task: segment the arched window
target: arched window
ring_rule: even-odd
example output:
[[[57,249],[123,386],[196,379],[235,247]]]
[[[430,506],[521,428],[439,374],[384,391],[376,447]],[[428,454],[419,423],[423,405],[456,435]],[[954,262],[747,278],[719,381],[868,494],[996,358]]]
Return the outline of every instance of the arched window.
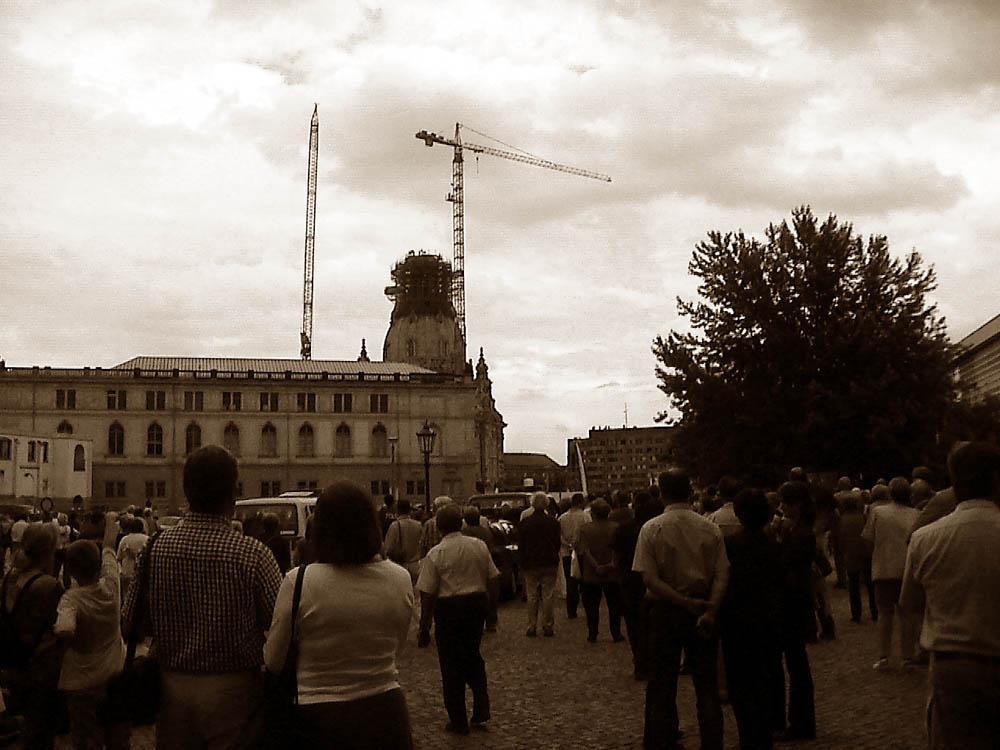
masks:
[[[74,455],[73,472],[81,472],[86,470],[86,459],[84,446],[78,444],[74,450]]]
[[[235,457],[240,456],[240,432],[238,427],[232,421],[224,428],[223,441],[223,447]]]
[[[185,433],[185,452],[189,455],[201,447],[202,436],[201,435],[201,429],[196,423],[192,423],[187,426]]]
[[[124,429],[120,423],[115,422],[109,427],[108,434],[108,454],[112,456],[120,456],[124,455]]]
[[[277,430],[271,423],[266,423],[261,431],[261,442],[260,455],[264,457],[277,457]]]
[[[65,434],[69,435],[73,434],[73,428],[71,424],[66,420],[62,420],[59,424],[57,428],[57,434]]]
[[[147,447],[146,454],[149,456],[163,456],[163,430],[161,426],[154,422],[147,428]]]
[[[352,456],[351,431],[347,424],[341,423],[337,428],[335,434],[335,457],[345,458]]]
[[[314,432],[312,427],[307,422],[301,426],[298,435],[297,456],[304,457],[310,457],[314,456]]]
[[[388,457],[388,438],[386,429],[381,423],[376,425],[371,434],[371,457],[384,458]]]

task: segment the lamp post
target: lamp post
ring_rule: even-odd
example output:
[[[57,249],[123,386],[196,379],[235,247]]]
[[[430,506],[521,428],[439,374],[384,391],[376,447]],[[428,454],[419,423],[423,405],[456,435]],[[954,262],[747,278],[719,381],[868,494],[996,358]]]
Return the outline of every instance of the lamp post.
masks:
[[[430,509],[430,497],[429,476],[430,456],[434,448],[436,434],[425,419],[422,429],[416,433],[424,460],[425,478],[425,508],[429,513]]]

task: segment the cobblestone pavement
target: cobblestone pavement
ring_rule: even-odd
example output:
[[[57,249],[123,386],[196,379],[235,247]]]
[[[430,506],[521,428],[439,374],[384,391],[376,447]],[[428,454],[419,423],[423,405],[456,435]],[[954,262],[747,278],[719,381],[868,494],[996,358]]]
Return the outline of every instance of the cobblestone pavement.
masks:
[[[525,637],[525,603],[517,601],[501,604],[499,632],[484,636],[483,652],[487,665],[493,717],[486,730],[475,730],[466,738],[445,733],[446,716],[440,694],[440,679],[435,648],[417,649],[414,632],[400,664],[400,680],[406,692],[417,750],[445,748],[530,749],[641,748],[645,684],[633,681],[628,643],[613,643],[607,630],[606,612],[602,607],[602,628],[597,644],[587,644],[582,608],[578,619],[567,620],[564,603],[557,602],[555,638]],[[837,627],[837,640],[808,647],[816,691],[817,740],[777,747],[857,750],[918,749],[926,746],[924,720],[926,669],[877,673],[871,669],[877,655],[875,625],[866,619],[859,625],[850,622],[845,590],[829,589]],[[680,677],[678,708],[688,750],[699,747],[694,693],[690,677]],[[724,708],[726,750],[738,748],[736,724],[728,704]],[[152,750],[154,743],[152,729],[137,730],[132,746],[137,750]],[[61,737],[57,747],[69,749],[68,737]],[[900,663],[896,652],[892,664]]]

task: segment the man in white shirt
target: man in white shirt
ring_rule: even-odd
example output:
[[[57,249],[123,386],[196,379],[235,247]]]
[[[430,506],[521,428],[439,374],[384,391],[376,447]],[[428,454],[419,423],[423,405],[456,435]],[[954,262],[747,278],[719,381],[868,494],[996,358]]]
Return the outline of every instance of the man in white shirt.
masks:
[[[734,499],[740,488],[739,482],[731,476],[723,476],[718,483],[718,495],[722,503],[721,507],[708,516],[720,529],[725,537],[731,536],[738,532],[742,529],[742,525],[734,510]]]
[[[445,730],[458,734],[469,734],[469,725],[482,726],[491,717],[485,665],[480,648],[488,606],[489,583],[500,575],[482,539],[462,534],[462,510],[457,506],[448,503],[436,514],[436,525],[443,539],[429,551],[422,564],[416,588],[421,592],[422,609],[418,645],[429,643],[430,616],[433,612],[436,643],[441,673],[444,702],[449,718]],[[473,707],[471,719],[466,714],[465,689],[467,684],[473,692]]]
[[[956,445],[949,456],[948,465],[957,504],[950,514],[914,532],[908,548],[899,607],[916,612],[925,609],[919,644],[930,653],[928,729],[931,750],[995,750],[1000,733],[1000,608],[997,601],[1000,581],[1000,448],[989,443],[975,442]]]
[[[571,572],[572,554],[579,532],[580,527],[586,522],[590,520],[584,510],[585,498],[582,493],[574,493],[571,499],[571,508],[560,516],[559,521],[561,532],[560,555],[566,583],[566,599],[567,615],[570,620],[576,618],[580,599],[579,595],[580,579],[572,577]]]

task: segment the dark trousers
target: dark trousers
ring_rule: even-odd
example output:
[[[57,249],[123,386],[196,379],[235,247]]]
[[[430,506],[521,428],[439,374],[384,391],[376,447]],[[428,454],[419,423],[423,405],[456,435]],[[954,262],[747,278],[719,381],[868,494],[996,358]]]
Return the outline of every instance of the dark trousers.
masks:
[[[580,581],[570,575],[572,557],[561,557],[566,585],[566,604],[568,617],[573,618],[577,616],[577,611],[580,599]]]
[[[783,646],[783,654],[788,674],[788,690],[787,717],[789,730],[796,735],[804,737],[814,737],[816,732],[815,722],[814,689],[805,641],[801,639],[787,639]],[[780,693],[784,702],[784,672],[779,670],[773,679],[780,680]]]
[[[301,747],[337,750],[367,750],[374,747],[383,750],[412,750],[411,729],[405,697],[401,689],[397,688],[377,695],[349,701],[300,704],[295,709],[301,735]]]
[[[688,671],[692,676],[695,687],[701,746],[702,750],[723,750],[723,719],[719,696],[716,666],[718,651],[717,637],[703,638],[695,630],[697,617],[662,600],[650,604],[648,629],[651,672],[646,691],[644,736],[642,745],[649,750],[672,750],[677,747],[678,721],[676,698],[680,658],[683,650]]]
[[[648,602],[644,599],[645,587],[642,581],[641,575],[630,571],[622,585],[622,612],[633,660],[634,670],[637,676],[647,676],[649,671],[646,639],[646,621],[649,615],[643,611],[648,607]]]
[[[593,583],[582,582],[581,587],[581,596],[586,615],[588,631],[588,637],[592,640],[597,638],[600,614],[600,605],[602,597],[606,600],[609,614],[609,624],[612,637],[616,640],[621,640],[621,628],[622,612],[620,583],[615,582]]]
[[[869,557],[865,562],[862,570],[848,573],[848,583],[851,617],[855,622],[860,621],[862,606],[860,592],[860,586],[863,581],[867,592],[869,610],[873,621],[877,620],[878,613],[872,580],[872,562]]]
[[[769,750],[773,747],[772,736],[774,718],[777,713],[784,711],[784,695],[778,702],[772,692],[762,688],[762,677],[780,668],[780,652],[776,643],[768,643],[766,638],[753,638],[742,632],[724,632],[722,638],[722,649],[728,685],[728,695],[738,726],[740,741],[740,750]]]
[[[465,690],[467,684],[471,689],[473,696],[473,720],[486,721],[490,716],[490,710],[485,663],[479,651],[489,599],[485,593],[437,599],[434,610],[435,637],[442,679],[443,700],[451,723],[456,728],[468,727],[468,718],[466,713]]]

